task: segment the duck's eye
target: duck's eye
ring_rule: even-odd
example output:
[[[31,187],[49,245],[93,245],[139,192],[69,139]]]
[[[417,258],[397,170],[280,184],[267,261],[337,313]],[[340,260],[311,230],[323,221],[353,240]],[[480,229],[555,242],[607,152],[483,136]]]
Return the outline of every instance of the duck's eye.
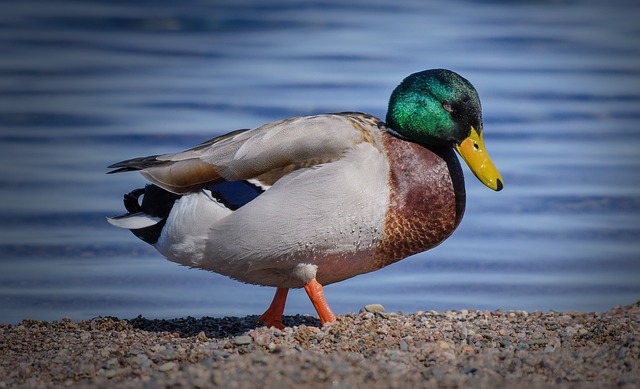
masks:
[[[442,104],[443,108],[444,109],[449,112],[453,112],[453,108],[451,104],[452,103],[446,103],[446,102]]]

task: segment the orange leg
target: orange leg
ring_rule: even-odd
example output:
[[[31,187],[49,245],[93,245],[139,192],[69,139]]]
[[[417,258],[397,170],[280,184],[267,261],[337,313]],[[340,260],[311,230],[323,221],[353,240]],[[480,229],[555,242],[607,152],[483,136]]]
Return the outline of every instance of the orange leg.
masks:
[[[336,318],[325,299],[324,296],[322,285],[314,278],[304,285],[304,288],[308,295],[316,310],[323,325],[328,322],[332,323],[336,321]]]
[[[284,329],[284,325],[282,323],[282,317],[284,310],[287,296],[288,292],[288,288],[277,288],[277,290],[270,306],[264,314],[259,318],[259,322],[262,323],[264,322],[267,327],[275,327],[281,330]]]

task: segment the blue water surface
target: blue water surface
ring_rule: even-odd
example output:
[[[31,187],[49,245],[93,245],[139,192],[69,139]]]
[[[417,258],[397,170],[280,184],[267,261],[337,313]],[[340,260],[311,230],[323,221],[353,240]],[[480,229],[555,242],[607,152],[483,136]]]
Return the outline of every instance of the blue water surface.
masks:
[[[389,93],[406,75],[423,69],[444,67],[459,72],[477,87],[483,104],[486,145],[506,184],[499,194],[486,188],[466,169],[468,201],[465,219],[452,237],[438,247],[388,267],[326,288],[326,297],[337,314],[352,312],[369,303],[382,303],[389,312],[442,309],[604,310],[640,299],[640,159],[639,155],[640,91],[640,3],[633,1],[372,1],[241,1],[94,1],[30,0],[0,4],[0,322],[15,323],[25,318],[55,320],[68,316],[76,320],[102,316],[165,318],[259,314],[269,305],[274,289],[242,284],[213,273],[177,266],[126,231],[111,227],[104,218],[123,212],[122,194],[145,183],[139,174],[104,175],[109,164],[134,157],[181,150],[234,129],[252,127],[291,116],[340,111],[361,111],[384,117]],[[291,292],[285,314],[315,313],[303,290]]]

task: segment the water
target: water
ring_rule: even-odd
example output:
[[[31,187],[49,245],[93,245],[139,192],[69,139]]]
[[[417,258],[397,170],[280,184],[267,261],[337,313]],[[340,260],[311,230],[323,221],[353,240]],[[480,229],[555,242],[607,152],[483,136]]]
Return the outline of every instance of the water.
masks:
[[[640,296],[639,226],[640,192],[638,124],[640,120],[640,29],[635,18],[640,7],[635,1],[516,2],[412,1],[395,4],[367,1],[298,3],[293,1],[247,1],[224,5],[194,0],[178,2],[68,1],[3,2],[0,12],[0,282],[0,322],[14,323],[24,318],[55,320],[68,316],[76,320],[98,316],[145,317],[214,316],[259,314],[269,305],[274,289],[242,284],[212,273],[182,267],[167,261],[128,232],[110,227],[103,217],[123,212],[122,194],[145,182],[138,174],[105,175],[107,165],[127,158],[179,150],[237,128],[247,128],[295,115],[352,110],[384,117],[388,95],[408,73],[442,66],[459,72],[475,84],[483,101],[486,145],[505,180],[505,191],[492,193],[466,171],[468,200],[466,216],[457,232],[439,247],[384,269],[325,288],[328,300],[336,313],[353,312],[368,303],[382,303],[388,310],[409,312],[428,309],[604,310],[637,301]],[[285,313],[315,313],[303,291],[293,291]]]

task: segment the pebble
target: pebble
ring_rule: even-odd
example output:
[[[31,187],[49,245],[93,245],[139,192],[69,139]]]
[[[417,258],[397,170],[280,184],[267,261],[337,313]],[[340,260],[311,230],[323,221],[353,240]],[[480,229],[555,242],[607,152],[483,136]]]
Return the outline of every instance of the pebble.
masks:
[[[381,313],[385,312],[385,311],[384,307],[380,304],[368,304],[363,307],[363,309],[365,312],[376,313]]]
[[[178,367],[177,363],[173,362],[166,362],[158,367],[159,371],[165,372],[176,369]]]
[[[117,373],[116,370],[106,370],[104,373],[104,377],[109,379],[115,377]]]
[[[236,345],[246,345],[251,344],[253,340],[251,337],[251,336],[244,335],[242,336],[236,336],[234,339],[234,341]]]
[[[142,368],[148,368],[151,366],[152,362],[147,355],[143,354],[140,354],[136,355],[136,361],[138,365]]]
[[[549,342],[545,339],[533,339],[528,341],[529,346],[544,346]]]

